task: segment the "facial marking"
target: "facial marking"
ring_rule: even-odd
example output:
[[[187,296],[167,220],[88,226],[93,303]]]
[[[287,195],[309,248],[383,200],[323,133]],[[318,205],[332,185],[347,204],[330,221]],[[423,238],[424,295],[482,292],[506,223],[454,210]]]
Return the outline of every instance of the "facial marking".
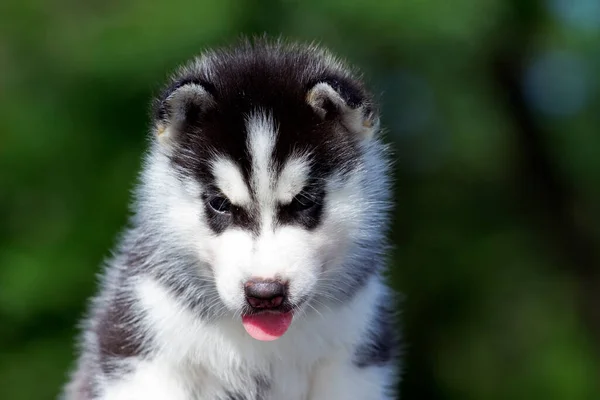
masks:
[[[249,190],[243,177],[240,169],[232,160],[225,158],[219,158],[213,162],[212,169],[216,185],[221,191],[233,204],[245,206],[251,203],[251,198]]]
[[[246,125],[248,137],[248,147],[252,161],[252,175],[251,179],[253,188],[259,200],[264,202],[271,198],[272,183],[272,157],[276,139],[276,134],[272,115],[265,112],[255,112],[247,118]]]
[[[290,203],[295,196],[303,189],[307,182],[309,175],[309,171],[310,167],[308,162],[305,158],[295,157],[286,162],[279,175],[275,192],[276,197],[278,201],[284,204]]]

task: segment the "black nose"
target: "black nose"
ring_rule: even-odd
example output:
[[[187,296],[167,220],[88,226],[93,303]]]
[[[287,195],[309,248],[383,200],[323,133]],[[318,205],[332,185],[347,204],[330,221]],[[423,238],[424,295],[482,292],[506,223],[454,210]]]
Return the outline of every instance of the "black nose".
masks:
[[[255,279],[251,279],[245,283],[244,288],[246,299],[251,307],[261,309],[269,309],[279,307],[283,302],[286,295],[286,285],[280,281],[275,280]]]

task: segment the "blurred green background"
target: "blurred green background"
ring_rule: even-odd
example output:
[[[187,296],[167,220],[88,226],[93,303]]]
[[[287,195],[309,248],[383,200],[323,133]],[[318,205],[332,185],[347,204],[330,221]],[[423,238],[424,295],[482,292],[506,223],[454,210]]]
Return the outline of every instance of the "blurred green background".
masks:
[[[402,307],[406,347],[403,399],[494,399],[600,400],[600,38],[600,2],[596,0],[409,0],[195,1],[3,0],[0,5],[0,320],[0,400],[53,399],[73,362],[73,338],[87,298],[95,291],[95,276],[126,220],[128,201],[144,149],[149,99],[175,66],[207,47],[227,43],[243,34],[266,33],[322,43],[361,67],[383,103],[384,123],[396,151],[397,205],[394,221],[391,281],[405,296]]]

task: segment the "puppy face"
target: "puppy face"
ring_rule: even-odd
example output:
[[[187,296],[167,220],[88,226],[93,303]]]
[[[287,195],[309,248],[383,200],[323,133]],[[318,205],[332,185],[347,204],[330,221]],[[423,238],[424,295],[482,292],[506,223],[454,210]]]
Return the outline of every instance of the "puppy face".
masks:
[[[291,311],[309,303],[328,302],[348,290],[369,271],[361,258],[370,241],[379,239],[377,223],[384,211],[385,183],[376,183],[384,172],[373,149],[377,147],[373,135],[377,129],[377,119],[368,96],[360,84],[326,54],[313,48],[262,44],[206,56],[182,70],[156,102],[154,127],[156,159],[164,182],[170,182],[160,199],[166,231],[196,254],[201,264],[209,266],[208,270],[198,270],[207,279],[213,279],[220,299],[228,310],[242,314],[250,312],[257,303],[249,300],[248,286],[257,282],[263,287],[278,288],[276,304],[259,297],[278,311]]]

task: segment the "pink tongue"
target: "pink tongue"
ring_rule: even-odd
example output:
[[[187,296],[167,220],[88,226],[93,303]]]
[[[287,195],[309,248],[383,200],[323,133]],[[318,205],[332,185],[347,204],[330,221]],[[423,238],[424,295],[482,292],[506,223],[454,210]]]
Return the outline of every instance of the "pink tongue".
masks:
[[[254,315],[242,316],[242,322],[245,329],[250,336],[257,340],[264,341],[272,341],[282,336],[288,329],[292,321],[292,313],[288,312],[289,313],[265,313]]]

